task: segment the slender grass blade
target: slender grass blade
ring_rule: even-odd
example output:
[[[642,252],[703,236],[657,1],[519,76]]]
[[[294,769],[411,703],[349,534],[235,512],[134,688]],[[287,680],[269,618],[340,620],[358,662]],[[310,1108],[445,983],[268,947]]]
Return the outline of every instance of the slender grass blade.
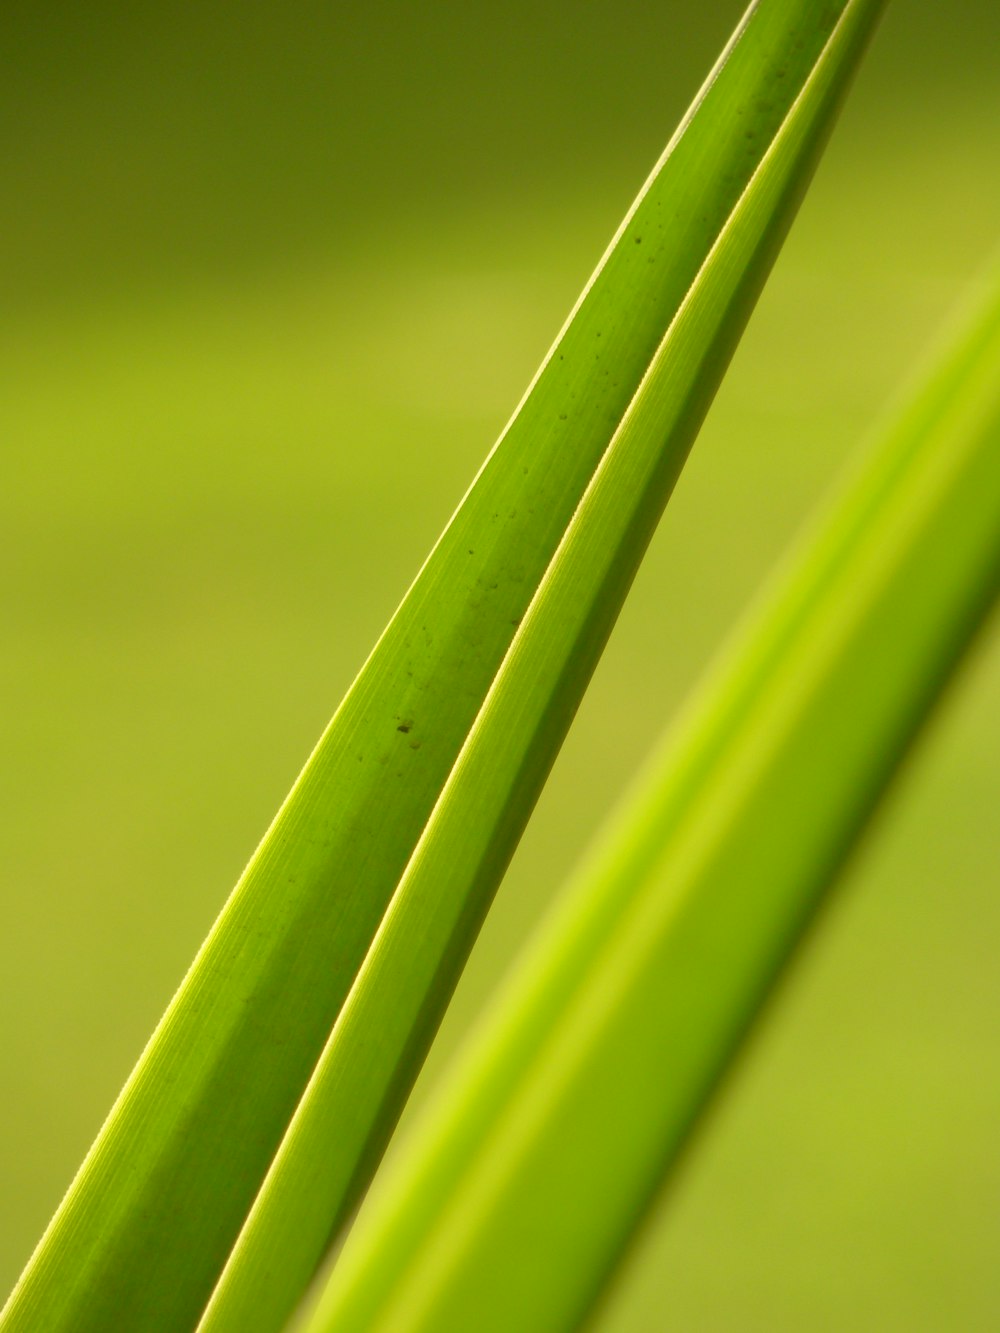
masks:
[[[862,29],[879,6],[873,1],[762,0],[753,6],[641,194],[508,427],[356,680],[258,849],[126,1086],[0,1320],[0,1328],[85,1332],[119,1326],[188,1331],[198,1319],[285,1135],[349,995],[367,994],[371,981],[356,979],[388,906],[546,571],[672,325],[726,230],[846,15]],[[577,699],[646,537],[719,377],[837,103],[833,84],[794,174],[758,247],[724,250],[736,267],[720,288],[719,326],[688,345],[683,412],[644,416],[643,433],[664,432],[657,463],[634,464],[644,489],[622,536],[621,556],[586,613],[579,663],[570,663],[560,701],[547,705],[527,760],[532,774],[492,839],[459,917],[423,957],[429,972],[397,998],[412,1030],[391,1034],[392,1058],[354,1089],[365,1108],[337,1157],[333,1192],[313,1191],[316,1215],[300,1251],[311,1265],[316,1244],[357,1200],[472,934]],[[857,52],[844,50],[845,73]]]

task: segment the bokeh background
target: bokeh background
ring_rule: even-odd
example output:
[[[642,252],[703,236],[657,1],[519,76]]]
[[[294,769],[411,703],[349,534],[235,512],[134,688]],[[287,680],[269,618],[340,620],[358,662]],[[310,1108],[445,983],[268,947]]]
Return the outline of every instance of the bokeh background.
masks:
[[[477,467],[741,10],[740,0],[623,5],[617,0],[539,0],[214,5],[7,0],[0,21],[0,271],[2,885],[0,980],[0,1287],[12,1283],[212,919],[309,749]],[[992,626],[940,712],[601,1315],[605,1333],[651,1330],[997,1330],[1000,1321],[1000,628]],[[464,1026],[760,581],[994,247],[1000,215],[1000,10],[992,0],[895,0],[483,935],[416,1095],[422,1098]]]

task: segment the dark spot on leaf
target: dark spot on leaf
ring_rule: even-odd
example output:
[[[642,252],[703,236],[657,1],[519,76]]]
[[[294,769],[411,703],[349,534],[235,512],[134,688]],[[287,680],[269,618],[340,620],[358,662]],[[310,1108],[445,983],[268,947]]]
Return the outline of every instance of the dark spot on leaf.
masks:
[[[411,720],[406,720],[397,727],[397,731],[404,733],[409,733],[413,724]]]

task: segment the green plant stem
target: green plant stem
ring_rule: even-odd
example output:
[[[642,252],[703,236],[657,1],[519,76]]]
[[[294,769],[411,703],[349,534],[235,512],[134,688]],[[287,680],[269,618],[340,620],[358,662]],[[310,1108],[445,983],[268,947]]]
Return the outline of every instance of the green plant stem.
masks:
[[[328,1042],[389,904],[522,620],[664,337],[782,127],[843,14],[875,13],[874,1],[763,0],[752,9],[641,194],[507,429],[345,699],[258,849],[146,1049],[4,1311],[0,1329],[78,1333],[154,1326],[163,1333],[189,1333],[208,1299]],[[340,1163],[345,1178],[321,1206],[334,1221],[360,1193],[489,892],[484,879],[476,906],[458,929],[442,980],[403,1045],[397,1081],[382,1103],[369,1096],[354,1140],[360,1156]],[[691,366],[689,426],[703,409],[748,306],[752,288],[736,273],[729,331],[706,345],[703,377]],[[688,445],[687,426],[667,446],[628,543],[631,552],[609,584],[618,594]],[[566,726],[590,666],[568,676],[570,695],[547,716],[546,727]],[[507,846],[491,853],[495,876],[531,803],[524,799],[504,827]],[[615,613],[610,601],[587,630],[594,651]],[[535,790],[559,736],[549,730],[528,789]]]

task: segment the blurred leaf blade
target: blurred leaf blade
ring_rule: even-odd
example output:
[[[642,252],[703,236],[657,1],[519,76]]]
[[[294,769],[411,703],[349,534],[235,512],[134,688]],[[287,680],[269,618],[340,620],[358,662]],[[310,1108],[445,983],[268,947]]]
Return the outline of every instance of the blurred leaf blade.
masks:
[[[390,1327],[398,1333],[429,1329],[574,1327],[593,1301],[791,949],[1000,589],[1000,274],[996,274],[986,304],[848,487],[656,759],[645,782],[533,946],[482,1030],[363,1214],[310,1325],[309,1333]]]
[[[144,1055],[0,1321],[12,1329],[36,1323],[79,1331],[155,1316],[162,1329],[190,1327],[215,1282],[432,809],[563,534],[670,324],[843,13],[874,12],[875,5],[768,0],[751,10],[625,223],[510,425],[340,708],[250,864]]]
[[[200,1326],[202,1333],[279,1328],[351,1202],[359,1162],[376,1161],[448,999],[461,966],[597,659],[752,300],[759,288],[870,30],[877,6],[856,5],[848,9],[726,223],[682,303],[566,531],[414,853]]]

